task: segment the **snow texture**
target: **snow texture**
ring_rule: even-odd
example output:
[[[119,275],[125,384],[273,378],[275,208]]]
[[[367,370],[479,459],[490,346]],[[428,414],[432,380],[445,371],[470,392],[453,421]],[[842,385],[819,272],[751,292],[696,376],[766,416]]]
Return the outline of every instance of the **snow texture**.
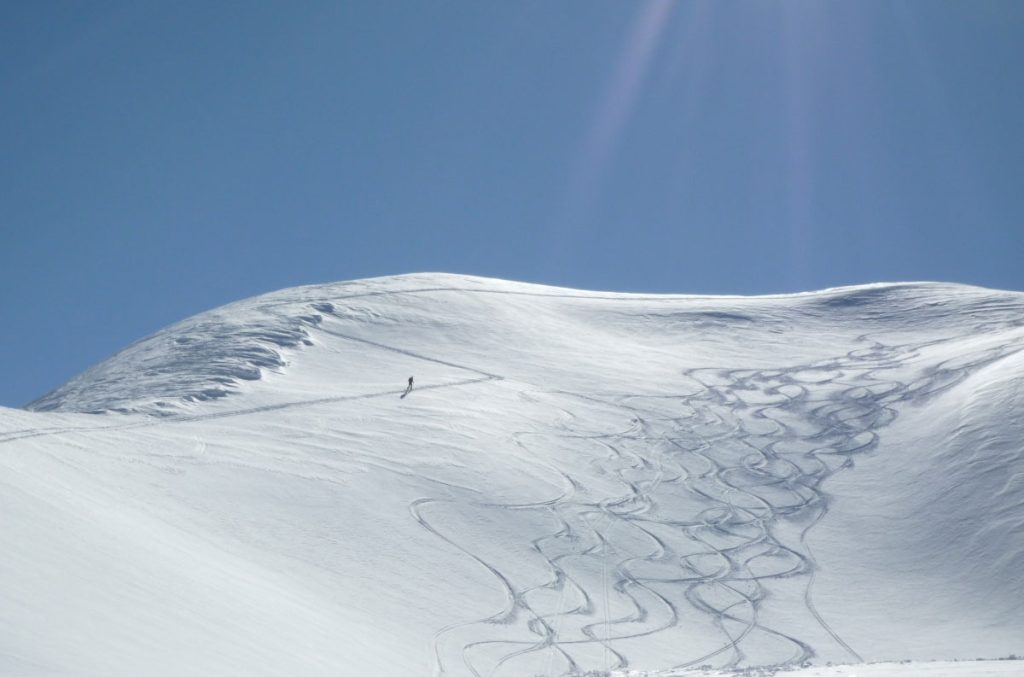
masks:
[[[799,668],[752,668],[723,672],[715,670],[693,670],[652,673],[629,672],[615,673],[611,677],[1018,677],[1024,673],[1024,664],[1019,658],[994,660],[980,660],[961,662],[913,662],[909,661]]]
[[[0,674],[101,676],[170,675],[481,675],[654,674],[816,666],[796,675],[881,675],[870,662],[995,658],[1024,652],[1024,294],[945,284],[880,284],[785,296],[739,297],[661,296],[587,292],[453,275],[422,274],[283,290],[197,315],[132,345],[22,410],[0,410]],[[966,663],[918,663],[908,675],[1021,674],[1017,661],[997,661],[990,672],[958,672]],[[859,664],[851,673],[824,664]]]

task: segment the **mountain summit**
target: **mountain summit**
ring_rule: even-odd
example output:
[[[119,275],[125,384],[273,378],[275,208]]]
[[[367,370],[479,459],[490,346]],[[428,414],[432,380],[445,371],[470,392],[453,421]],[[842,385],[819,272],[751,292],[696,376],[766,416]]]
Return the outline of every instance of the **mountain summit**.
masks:
[[[1024,620],[1024,294],[934,283],[880,284],[779,296],[719,297],[589,292],[455,275],[419,274],[282,290],[203,313],[142,339],[21,410],[0,409],[0,597],[0,674],[37,675],[554,675],[898,660],[957,659],[1020,653]]]

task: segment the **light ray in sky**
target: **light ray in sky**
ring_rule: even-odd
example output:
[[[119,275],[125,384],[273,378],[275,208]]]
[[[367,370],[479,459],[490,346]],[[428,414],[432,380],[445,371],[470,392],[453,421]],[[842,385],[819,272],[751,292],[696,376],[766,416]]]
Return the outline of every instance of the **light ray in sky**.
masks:
[[[579,160],[575,167],[570,183],[567,226],[572,231],[581,224],[615,152],[625,127],[638,100],[676,3],[675,0],[648,0],[642,3],[627,36],[624,48],[593,122],[588,131]]]
[[[814,216],[815,188],[814,182],[813,115],[810,109],[812,94],[821,83],[815,82],[815,42],[819,37],[824,23],[818,15],[818,8],[810,3],[794,6],[781,4],[785,63],[786,139],[787,143],[786,166],[788,213],[787,233],[790,256],[788,268],[791,286],[798,288],[808,272],[808,254],[811,247],[810,239]]]
[[[673,39],[667,58],[668,68],[667,81],[678,84],[681,92],[680,103],[676,124],[683,130],[683,145],[680,149],[679,161],[672,167],[673,185],[682,186],[691,180],[699,165],[693,151],[698,141],[696,129],[699,114],[705,111],[705,99],[708,89],[712,51],[710,38],[713,34],[712,15],[713,6],[711,2],[697,1],[683,5],[684,16],[681,17],[682,31],[679,37]],[[677,190],[670,199],[679,203],[677,208],[681,210],[688,197],[685,190]]]

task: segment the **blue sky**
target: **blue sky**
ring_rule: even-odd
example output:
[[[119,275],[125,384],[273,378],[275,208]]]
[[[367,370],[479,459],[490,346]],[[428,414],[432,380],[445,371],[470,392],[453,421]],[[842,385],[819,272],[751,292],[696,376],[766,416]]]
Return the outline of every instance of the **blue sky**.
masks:
[[[130,342],[186,316],[239,298],[300,284],[418,271],[460,272],[587,288],[698,293],[770,293],[883,280],[945,280],[1024,290],[1024,2],[927,0],[900,2],[598,0],[262,2],[94,2],[8,2],[0,5],[0,300],[3,366],[0,405],[21,406]]]

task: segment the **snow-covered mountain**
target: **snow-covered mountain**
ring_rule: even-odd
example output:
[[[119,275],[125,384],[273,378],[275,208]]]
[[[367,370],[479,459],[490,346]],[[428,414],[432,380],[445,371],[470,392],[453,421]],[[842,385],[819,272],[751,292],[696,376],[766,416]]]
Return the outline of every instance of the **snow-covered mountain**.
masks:
[[[658,296],[587,292],[461,276],[422,274],[284,290],[203,313],[141,340],[21,410],[0,410],[0,675],[152,676],[563,675],[568,673],[998,657],[1024,650],[1024,294],[945,284],[868,285],[786,296],[742,297]]]

